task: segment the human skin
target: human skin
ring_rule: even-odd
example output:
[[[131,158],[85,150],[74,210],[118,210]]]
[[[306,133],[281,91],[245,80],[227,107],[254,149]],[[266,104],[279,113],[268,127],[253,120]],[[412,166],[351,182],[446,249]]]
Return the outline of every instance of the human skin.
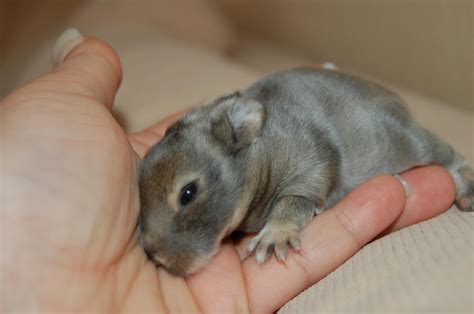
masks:
[[[135,229],[139,208],[137,181],[137,165],[148,149],[162,137],[167,126],[179,117],[179,113],[141,132],[127,135],[110,113],[122,74],[120,62],[113,49],[100,40],[88,38],[69,53],[65,61],[55,67],[53,71],[19,88],[4,99],[0,105],[1,145],[1,280],[2,286],[0,311],[109,312],[181,311],[192,312],[273,312],[301,291],[318,281],[354,255],[361,247],[377,237],[440,214],[453,203],[455,192],[454,182],[442,167],[432,166],[411,170],[401,175],[414,191],[407,199],[403,186],[396,178],[387,175],[374,178],[359,187],[336,205],[311,221],[301,234],[302,251],[291,253],[284,264],[273,258],[261,266],[252,257],[246,258],[244,249],[248,236],[237,243],[229,239],[224,242],[220,251],[203,270],[187,278],[174,277],[151,263],[137,242]]]

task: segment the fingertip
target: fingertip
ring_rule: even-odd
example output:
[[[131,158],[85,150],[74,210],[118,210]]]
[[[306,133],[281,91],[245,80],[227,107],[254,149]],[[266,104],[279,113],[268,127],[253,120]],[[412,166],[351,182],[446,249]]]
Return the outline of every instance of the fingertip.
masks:
[[[99,39],[88,37],[83,37],[77,29],[68,29],[59,37],[55,46],[53,53],[53,61],[55,65],[53,73],[45,77],[55,77],[55,81],[60,82],[61,90],[65,92],[69,92],[95,99],[106,106],[109,110],[112,108],[116,93],[122,80],[122,68],[120,60],[114,49],[107,43]]]
[[[379,233],[389,226],[401,214],[406,202],[406,197],[405,190],[401,183],[394,177],[389,175],[383,175],[372,178],[358,187],[332,208],[343,215],[350,222],[353,234],[358,235],[358,241],[361,246],[368,242]]]
[[[439,166],[427,166],[410,170],[400,175],[409,184],[413,191],[412,195],[408,198],[401,214],[397,219],[383,234],[385,234],[434,217],[440,214],[449,208],[453,204],[455,196],[455,185],[453,179],[447,170]]]
[[[64,62],[83,56],[99,56],[105,60],[110,66],[110,69],[115,73],[114,77],[116,81],[116,85],[119,85],[122,79],[123,72],[122,67],[119,56],[113,48],[107,43],[102,40],[92,37],[88,37],[83,39],[81,43],[72,49],[68,53],[63,61]]]
[[[386,203],[392,203],[394,200],[396,204],[403,205],[405,198],[406,193],[404,188],[402,184],[393,176],[389,175],[379,175],[381,176],[374,177],[362,184],[349,194],[352,197],[363,200],[367,201],[374,200],[378,202],[381,200]]]
[[[77,28],[67,28],[58,38],[54,46],[52,56],[52,62],[54,67],[61,63],[72,50],[83,42],[84,38]]]
[[[454,202],[456,191],[454,180],[450,173],[443,167],[436,165],[431,165],[433,166],[422,167],[414,169],[403,174],[402,175],[410,185],[415,185],[418,191],[423,192],[418,194],[429,196],[425,199],[431,199],[432,203],[434,200],[438,206],[449,206]]]
[[[415,169],[402,174],[406,181],[413,187],[414,191],[413,197],[410,197],[405,208],[405,212],[415,217],[419,217],[417,220],[422,220],[430,218],[442,212],[451,206],[454,201],[456,192],[454,181],[452,177],[447,170],[439,166],[429,166]],[[414,221],[413,223],[419,222],[418,221]]]

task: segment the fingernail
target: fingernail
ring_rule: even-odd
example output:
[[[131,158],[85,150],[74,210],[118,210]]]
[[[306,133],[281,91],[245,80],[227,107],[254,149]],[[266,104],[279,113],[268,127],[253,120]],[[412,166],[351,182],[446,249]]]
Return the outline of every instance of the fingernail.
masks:
[[[52,58],[53,66],[55,66],[63,62],[66,57],[69,53],[72,50],[81,43],[83,42],[84,38],[80,32],[75,28],[68,28],[60,35],[56,41],[55,45],[54,45]]]
[[[330,62],[326,62],[321,65],[323,69],[333,70],[337,70],[338,68],[335,63]]]
[[[413,194],[413,190],[410,186],[400,175],[396,174],[394,177],[399,180],[403,187],[404,187],[407,198],[411,196]]]

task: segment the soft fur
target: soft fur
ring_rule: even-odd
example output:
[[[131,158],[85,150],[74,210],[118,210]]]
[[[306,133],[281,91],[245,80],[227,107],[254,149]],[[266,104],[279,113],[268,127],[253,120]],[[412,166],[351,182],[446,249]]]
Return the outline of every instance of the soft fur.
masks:
[[[443,165],[452,173],[457,185],[457,204],[464,210],[474,210],[474,181],[472,168],[448,145],[414,122],[397,95],[375,84],[330,70],[296,69],[271,75],[257,82],[243,92],[225,96],[188,114],[169,128],[163,140],[156,144],[145,157],[141,166],[140,181],[141,209],[139,224],[140,240],[150,258],[176,275],[187,275],[199,269],[215,254],[223,237],[235,230],[260,233],[248,244],[249,252],[255,252],[258,262],[264,262],[274,249],[277,259],[286,259],[289,246],[299,249],[298,233],[314,215],[331,206],[362,182],[373,176],[386,173],[395,174],[420,165],[435,164]],[[180,190],[190,182],[196,182],[199,191],[193,202],[186,206],[179,205]]]

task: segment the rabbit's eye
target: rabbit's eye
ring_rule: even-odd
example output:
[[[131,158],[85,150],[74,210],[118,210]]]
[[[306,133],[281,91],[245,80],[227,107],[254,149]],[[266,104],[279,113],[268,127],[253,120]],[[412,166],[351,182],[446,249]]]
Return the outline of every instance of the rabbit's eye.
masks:
[[[197,193],[197,186],[195,182],[192,182],[183,187],[181,191],[180,198],[180,202],[181,206],[185,206],[192,202],[194,200]]]

